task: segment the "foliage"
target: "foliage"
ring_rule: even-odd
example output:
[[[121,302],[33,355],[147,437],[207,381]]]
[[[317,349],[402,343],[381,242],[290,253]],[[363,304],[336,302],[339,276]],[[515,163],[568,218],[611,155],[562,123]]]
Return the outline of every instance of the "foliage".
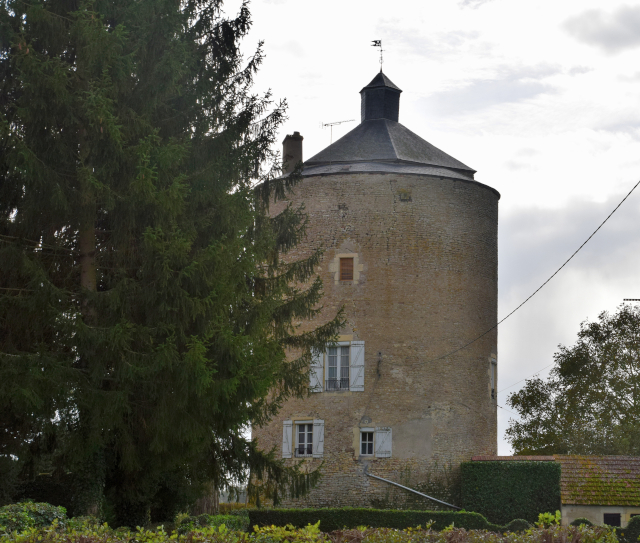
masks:
[[[585,518],[575,518],[570,524],[573,526],[579,526],[584,525],[589,526],[593,526],[593,524],[589,519]]]
[[[523,519],[514,519],[505,525],[504,531],[509,532],[523,532],[532,528],[532,524],[527,521]]]
[[[565,527],[555,526],[545,529],[531,529],[523,533],[474,530],[470,531],[452,526],[438,532],[431,530],[429,526],[403,529],[375,528],[342,529],[328,533],[320,531],[318,524],[301,528],[269,526],[255,529],[252,533],[230,531],[225,526],[203,528],[183,536],[175,532],[167,533],[160,527],[154,531],[140,528],[133,532],[127,529],[112,530],[107,525],[88,527],[83,529],[51,527],[38,530],[34,529],[19,534],[15,533],[0,537],[0,543],[178,543],[182,542],[197,543],[380,543],[568,543],[618,543],[615,530],[605,527]]]
[[[45,503],[24,502],[22,503],[8,505],[0,508],[0,534],[7,532],[23,531],[29,528],[39,528],[48,526],[55,522],[60,525],[64,525],[67,520],[66,510],[62,507],[58,507]]]
[[[306,395],[311,351],[335,338],[341,318],[301,334],[296,324],[316,315],[323,285],[313,274],[321,253],[312,253],[297,261],[290,253],[305,234],[304,211],[286,206],[271,215],[268,207],[301,179],[297,173],[279,180],[279,157],[272,150],[286,105],[252,93],[252,82],[264,56],[261,46],[246,60],[239,48],[252,23],[246,3],[233,18],[222,13],[222,0],[2,0],[0,8],[0,459],[16,458],[23,482],[43,472],[70,478],[77,514],[104,507],[103,514],[117,524],[144,525],[155,511],[166,520],[208,486],[246,482],[249,467],[257,478],[269,479],[280,496],[292,488],[303,493],[316,477],[290,468],[243,437],[248,424],[268,421],[288,397]],[[0,465],[0,488],[16,468],[14,461]]]
[[[291,525],[281,526],[255,526],[253,532],[253,539],[258,543],[270,543],[286,541],[291,541],[297,543],[313,543],[326,540],[326,537],[320,532],[320,521],[312,525],[310,524],[303,527],[295,528]]]
[[[537,521],[539,513],[548,513],[556,511],[560,506],[560,465],[554,462],[542,462],[493,461],[489,462],[466,462],[461,465],[462,481],[462,499],[461,504],[465,509],[480,513],[492,522],[503,524],[517,518],[533,523]]]
[[[224,524],[228,530],[237,531],[246,531],[249,527],[249,520],[248,515],[211,515],[204,514],[196,516],[181,516],[176,518],[176,526],[179,534],[185,534],[204,527],[218,527]]]
[[[235,503],[219,503],[219,510],[220,514],[245,514],[247,507],[246,503]]]
[[[520,421],[512,420],[506,434],[516,454],[559,454],[640,455],[640,306],[621,305],[615,314],[601,313],[596,322],[582,322],[576,344],[568,348],[562,345],[554,357],[555,364],[547,381],[537,378],[528,380],[522,390],[509,396],[507,403],[520,417]]]
[[[554,525],[560,525],[561,519],[561,513],[558,509],[554,514],[547,512],[539,514],[536,524],[539,528],[546,528],[550,527]]]
[[[629,543],[637,543],[640,539],[640,516],[633,516],[629,521],[627,525],[621,532],[621,539]]]
[[[300,528],[320,521],[323,531],[330,531],[346,528],[355,528],[359,526],[380,527],[402,529],[409,527],[422,526],[432,523],[434,530],[441,530],[452,524],[468,529],[501,529],[501,527],[490,523],[481,514],[469,512],[390,510],[355,508],[346,507],[344,508],[291,509],[255,509],[249,510],[249,518],[250,526],[266,526],[270,525],[283,526],[290,525]]]

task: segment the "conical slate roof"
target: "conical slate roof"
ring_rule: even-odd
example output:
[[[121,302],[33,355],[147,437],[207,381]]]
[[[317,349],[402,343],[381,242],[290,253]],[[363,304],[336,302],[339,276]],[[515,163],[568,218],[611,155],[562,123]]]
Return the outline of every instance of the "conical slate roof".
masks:
[[[363,88],[361,92],[369,88],[386,87],[394,89],[400,92],[402,92],[381,70],[367,86]]]
[[[362,99],[362,122],[343,137],[308,160],[304,162],[304,175],[317,175],[342,172],[390,172],[433,175],[468,180],[472,179],[476,171],[442,151],[397,122],[400,90],[387,76],[381,72],[361,91]]]

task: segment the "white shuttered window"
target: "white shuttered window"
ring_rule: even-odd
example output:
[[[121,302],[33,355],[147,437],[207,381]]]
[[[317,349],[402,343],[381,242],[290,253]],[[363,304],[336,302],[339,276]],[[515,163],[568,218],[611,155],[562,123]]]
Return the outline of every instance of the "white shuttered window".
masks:
[[[320,458],[323,456],[324,446],[324,420],[313,420],[313,452],[312,456],[315,458]]]
[[[364,341],[351,341],[350,384],[350,391],[364,391]]]
[[[283,423],[283,437],[282,454],[283,458],[292,458],[292,420],[285,420]]]
[[[389,427],[376,427],[375,432],[375,456],[381,458],[386,458],[392,456],[392,429]]]

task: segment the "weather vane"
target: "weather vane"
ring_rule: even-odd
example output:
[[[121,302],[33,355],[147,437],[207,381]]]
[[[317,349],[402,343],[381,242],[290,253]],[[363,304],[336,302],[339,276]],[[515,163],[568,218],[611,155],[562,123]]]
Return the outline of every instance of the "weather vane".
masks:
[[[372,46],[375,47],[379,47],[380,49],[380,72],[382,72],[383,56],[383,52],[381,40],[373,40],[372,42]]]

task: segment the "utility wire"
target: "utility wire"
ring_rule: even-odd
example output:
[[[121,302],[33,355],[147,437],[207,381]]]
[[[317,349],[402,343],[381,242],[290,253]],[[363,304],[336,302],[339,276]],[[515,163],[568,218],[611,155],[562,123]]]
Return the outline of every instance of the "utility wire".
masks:
[[[524,378],[519,381],[512,384],[498,391],[498,394],[524,381],[546,369],[553,365],[556,362],[552,362],[552,363]]]
[[[596,229],[574,252],[548,279],[520,304],[506,316],[490,328],[472,340],[460,347],[441,356],[422,362],[415,363],[414,365],[431,363],[448,357],[466,348],[480,339],[495,329],[522,307],[557,275],[576,255],[604,225],[634,191],[640,184],[639,180],[633,187],[612,211]]]

